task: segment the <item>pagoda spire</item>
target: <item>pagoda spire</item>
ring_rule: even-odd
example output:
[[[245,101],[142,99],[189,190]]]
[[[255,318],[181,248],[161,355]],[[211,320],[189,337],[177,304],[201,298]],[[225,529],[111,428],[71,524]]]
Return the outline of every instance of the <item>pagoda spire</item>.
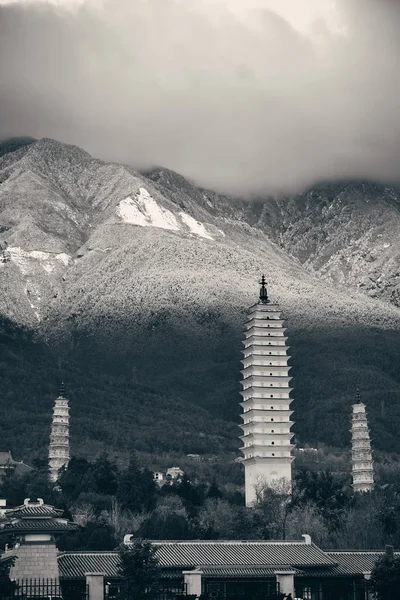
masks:
[[[265,487],[280,487],[290,493],[292,477],[291,469],[293,445],[291,441],[293,436],[290,405],[293,400],[289,397],[291,392],[288,360],[289,356],[284,324],[279,305],[270,302],[267,292],[265,276],[260,281],[261,287],[259,301],[249,309],[249,315],[245,325],[245,337],[242,363],[243,367],[242,394],[243,422],[240,428],[244,431],[241,439],[243,443],[241,450],[244,454],[246,505],[250,506],[255,503]]]
[[[70,459],[69,440],[69,403],[65,396],[65,387],[63,381],[60,387],[59,395],[55,401],[53,411],[53,415],[51,429],[49,451],[49,479],[53,482],[57,481],[59,474],[59,470],[63,467],[67,467]]]
[[[267,291],[267,284],[266,279],[264,274],[263,273],[260,283],[261,289],[260,287],[259,302],[262,304],[267,304],[270,302]]]
[[[357,387],[356,394],[356,401],[352,408],[352,424],[351,428],[352,458],[352,472],[353,488],[355,492],[368,492],[373,490],[374,486],[374,478],[371,445],[366,412],[365,405],[361,400],[360,392]]]

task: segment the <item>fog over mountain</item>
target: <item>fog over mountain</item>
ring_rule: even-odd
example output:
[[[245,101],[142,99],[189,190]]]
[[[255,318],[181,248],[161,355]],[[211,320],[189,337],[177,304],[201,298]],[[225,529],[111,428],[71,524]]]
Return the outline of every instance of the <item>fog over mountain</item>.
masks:
[[[138,169],[159,165],[178,171],[201,185],[231,194],[294,192],[316,181],[340,178],[362,178],[390,181],[399,181],[400,128],[399,113],[400,80],[398,76],[400,4],[397,0],[235,0],[80,0],[44,2],[0,1],[0,137],[19,135],[45,136],[80,145],[101,159],[126,162]]]

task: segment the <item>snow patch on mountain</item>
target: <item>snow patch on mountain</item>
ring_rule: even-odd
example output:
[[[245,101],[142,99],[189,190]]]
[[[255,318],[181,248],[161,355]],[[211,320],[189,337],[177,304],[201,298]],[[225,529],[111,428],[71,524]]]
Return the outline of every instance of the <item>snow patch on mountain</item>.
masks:
[[[214,239],[207,231],[203,224],[184,212],[180,212],[179,214],[182,220],[189,228],[191,232],[201,237],[212,240]]]
[[[52,273],[59,265],[56,263],[60,263],[64,266],[68,266],[71,258],[68,254],[64,253],[55,254],[42,251],[25,251],[19,247],[13,247],[9,246],[7,249],[8,256],[19,268],[24,275],[30,273],[33,265],[33,261],[37,261],[40,265],[47,273]]]
[[[141,187],[136,195],[135,199],[128,197],[120,202],[117,208],[117,214],[124,222],[141,226],[150,226],[177,231],[180,229],[176,218],[172,212],[159,205],[152,197],[145,188]]]
[[[116,212],[123,222],[140,226],[151,226],[176,231],[184,230],[188,228],[190,232],[198,236],[209,239],[214,239],[207,231],[203,224],[184,212],[179,213],[179,219],[169,210],[159,205],[144,187],[140,187],[134,199],[130,196],[119,202]]]

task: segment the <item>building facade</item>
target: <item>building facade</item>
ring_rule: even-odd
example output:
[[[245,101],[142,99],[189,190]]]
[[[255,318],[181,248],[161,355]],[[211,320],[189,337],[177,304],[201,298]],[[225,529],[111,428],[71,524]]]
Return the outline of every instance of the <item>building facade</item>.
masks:
[[[198,597],[202,595],[209,600],[241,600],[251,598],[258,600],[275,600],[281,594],[291,594],[293,599],[298,598],[305,600],[371,600],[367,583],[375,563],[385,553],[374,551],[337,551],[325,552],[311,542],[311,537],[305,535],[302,541],[280,541],[196,540],[152,541],[161,570],[160,576],[164,593],[160,598],[171,597],[184,597],[188,594]],[[59,554],[60,581],[84,583],[89,572],[92,578],[96,574],[104,580],[106,593],[105,599],[117,598],[121,579],[118,569],[119,559],[118,552],[77,552],[70,551]],[[127,535],[124,540],[127,546],[133,541],[133,536]]]
[[[243,356],[242,404],[243,434],[241,438],[243,445],[241,449],[244,455],[246,505],[251,506],[256,502],[257,496],[265,486],[281,486],[290,493],[292,476],[291,470],[293,445],[291,441],[293,437],[290,404],[292,403],[288,360],[290,359],[282,314],[278,305],[269,301],[265,279],[263,275],[258,303],[250,308],[248,318],[245,324],[245,334]]]
[[[356,402],[352,407],[352,424],[351,428],[352,458],[352,472],[353,488],[355,492],[368,492],[373,490],[374,486],[373,464],[370,437],[367,419],[365,404],[361,402],[359,391],[357,389]]]
[[[15,558],[10,574],[11,578],[16,580],[37,579],[46,579],[59,580],[58,554],[54,536],[58,536],[76,530],[78,526],[62,517],[64,511],[47,504],[40,498],[35,501],[26,498],[23,505],[5,511],[4,519],[0,523],[0,536],[14,537],[14,546],[5,552],[1,559]]]
[[[69,440],[69,405],[68,401],[65,397],[65,390],[62,384],[59,395],[54,404],[50,438],[49,453],[49,477],[51,481],[56,482],[58,478],[60,468],[68,466],[70,457]]]

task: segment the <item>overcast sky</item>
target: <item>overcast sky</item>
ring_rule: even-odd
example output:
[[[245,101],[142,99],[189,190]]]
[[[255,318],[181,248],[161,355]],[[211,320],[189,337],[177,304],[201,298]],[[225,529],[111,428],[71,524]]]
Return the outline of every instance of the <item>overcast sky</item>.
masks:
[[[125,162],[139,168],[161,164],[195,180],[198,184],[229,193],[247,194],[263,192],[296,191],[318,180],[349,177],[400,181],[400,0],[53,0],[46,2],[0,0],[0,137],[15,135],[44,136],[75,144],[104,159]]]

